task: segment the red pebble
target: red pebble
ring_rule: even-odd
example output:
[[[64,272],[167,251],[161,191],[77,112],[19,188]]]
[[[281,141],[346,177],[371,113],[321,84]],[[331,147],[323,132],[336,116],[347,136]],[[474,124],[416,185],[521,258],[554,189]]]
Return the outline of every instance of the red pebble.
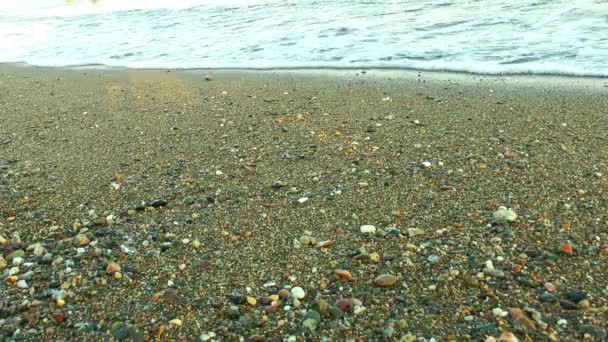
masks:
[[[65,317],[64,314],[60,313],[54,313],[52,316],[55,321],[59,323],[63,323],[65,321]]]
[[[269,314],[274,313],[279,309],[276,306],[270,305],[264,308],[265,313]]]
[[[350,303],[348,299],[340,299],[335,303],[335,307],[341,310],[342,311],[346,311],[349,309],[350,305]]]

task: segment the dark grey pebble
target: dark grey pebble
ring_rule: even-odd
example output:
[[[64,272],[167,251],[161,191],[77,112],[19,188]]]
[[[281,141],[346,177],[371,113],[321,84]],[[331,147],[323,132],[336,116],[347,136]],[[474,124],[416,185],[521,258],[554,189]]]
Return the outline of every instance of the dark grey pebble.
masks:
[[[150,206],[154,207],[155,208],[164,206],[168,205],[168,201],[163,199],[155,199],[150,202]]]

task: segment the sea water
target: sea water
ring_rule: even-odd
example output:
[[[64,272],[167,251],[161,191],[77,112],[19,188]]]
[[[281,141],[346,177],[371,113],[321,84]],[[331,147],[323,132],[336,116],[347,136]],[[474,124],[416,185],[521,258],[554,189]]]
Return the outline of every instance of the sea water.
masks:
[[[361,0],[55,0],[5,0],[0,8],[0,62],[19,62],[43,66],[102,65],[135,68],[409,68],[427,70],[441,70],[493,74],[516,74],[521,73],[608,76],[608,0],[393,0],[383,1]]]

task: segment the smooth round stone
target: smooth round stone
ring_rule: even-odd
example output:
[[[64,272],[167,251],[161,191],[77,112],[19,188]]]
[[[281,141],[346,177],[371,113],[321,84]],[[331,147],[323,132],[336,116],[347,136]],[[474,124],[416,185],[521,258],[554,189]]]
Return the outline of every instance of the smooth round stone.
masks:
[[[360,228],[360,232],[364,234],[375,234],[377,230],[377,228],[373,225],[362,225]]]
[[[17,287],[23,289],[27,289],[29,287],[26,281],[24,280],[19,280],[16,284]]]
[[[588,309],[590,306],[590,302],[586,299],[585,299],[578,302],[578,306],[582,309]]]
[[[327,313],[329,306],[328,302],[322,299],[317,299],[312,305],[312,307],[314,310],[323,314]]]
[[[41,256],[45,254],[46,252],[45,248],[40,245],[41,244],[36,244],[36,245],[33,250],[34,255],[37,256]]]
[[[483,271],[483,273],[487,276],[498,278],[503,278],[505,277],[505,273],[503,271],[495,269],[484,268]]]
[[[427,259],[427,260],[429,263],[430,264],[434,264],[438,262],[439,260],[440,259],[438,255],[430,255]]]
[[[350,301],[347,299],[341,299],[337,300],[334,306],[337,308],[342,311],[346,311],[349,310],[350,306]]]
[[[22,257],[17,257],[12,260],[13,267],[14,266],[19,266],[23,264],[24,260]]]
[[[306,295],[305,291],[300,287],[293,287],[291,291],[292,296],[297,299],[303,299]]]
[[[163,199],[155,199],[150,202],[150,206],[154,207],[155,208],[164,206],[168,205],[168,201]]]
[[[279,298],[284,299],[288,298],[290,296],[290,292],[286,289],[283,289],[279,290],[277,294],[278,294]]]
[[[6,258],[7,261],[11,261],[15,258],[21,257],[21,258],[25,257],[25,251],[21,250],[23,249],[18,249],[9,254]]]
[[[498,223],[513,222],[517,219],[518,215],[511,209],[507,209],[506,207],[502,206],[499,209],[493,213],[493,218],[495,223]]]
[[[304,318],[307,319],[313,319],[319,322],[321,321],[321,317],[320,313],[314,310],[308,310],[305,315]]]
[[[85,246],[89,244],[89,238],[84,234],[77,234],[74,238],[74,243],[78,246]]]
[[[318,321],[315,320],[311,318],[307,318],[303,323],[303,327],[309,330],[310,331],[314,331],[317,329],[318,325]]]
[[[379,287],[389,287],[394,285],[397,281],[397,277],[394,276],[389,274],[382,274],[374,279],[374,284]]]
[[[109,262],[106,268],[106,272],[107,274],[111,274],[117,272],[121,270],[121,268],[119,264],[115,262]]]
[[[538,297],[541,302],[554,302],[557,300],[556,296],[550,293],[546,292],[545,292]]]

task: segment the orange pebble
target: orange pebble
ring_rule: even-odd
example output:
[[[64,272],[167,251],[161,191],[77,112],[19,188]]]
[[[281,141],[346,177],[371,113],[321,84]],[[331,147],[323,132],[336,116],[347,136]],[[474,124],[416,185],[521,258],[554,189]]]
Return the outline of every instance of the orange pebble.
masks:
[[[560,251],[568,255],[573,255],[574,252],[572,247],[570,245],[566,244],[562,244],[559,248]]]
[[[518,341],[517,337],[513,334],[509,332],[503,332],[499,338],[498,341],[501,342],[518,342]]]
[[[346,270],[338,269],[336,270],[335,271],[335,275],[339,278],[348,280],[352,278],[352,274],[348,271]]]

